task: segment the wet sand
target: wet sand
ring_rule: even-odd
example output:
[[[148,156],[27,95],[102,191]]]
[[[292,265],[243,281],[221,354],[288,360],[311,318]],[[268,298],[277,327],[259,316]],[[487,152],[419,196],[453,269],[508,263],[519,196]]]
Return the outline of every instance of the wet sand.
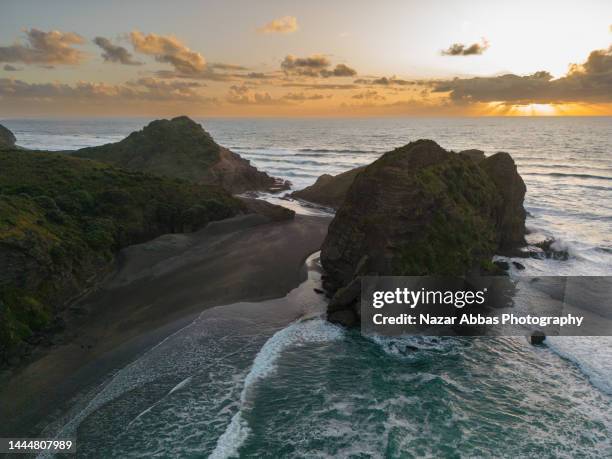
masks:
[[[265,223],[261,216],[249,215],[215,223],[196,233],[166,235],[149,242],[127,248],[118,256],[118,269],[92,292],[71,308],[66,330],[57,341],[64,342],[40,350],[33,361],[0,383],[0,437],[37,436],[50,419],[65,411],[76,394],[91,389],[102,382],[105,376],[122,367],[162,339],[191,322],[203,310],[215,306],[243,301],[257,301],[282,297],[306,278],[304,263],[307,256],[320,249],[331,218],[298,215],[291,221]]]

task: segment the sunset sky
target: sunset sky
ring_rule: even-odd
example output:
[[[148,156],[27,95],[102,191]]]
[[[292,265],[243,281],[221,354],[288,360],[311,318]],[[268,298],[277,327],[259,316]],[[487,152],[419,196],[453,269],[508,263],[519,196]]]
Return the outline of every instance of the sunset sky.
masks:
[[[403,116],[521,115],[612,115],[612,0],[572,1],[289,1],[112,1],[96,2],[7,0],[0,2],[0,117],[61,116],[168,116],[180,114],[195,116]]]

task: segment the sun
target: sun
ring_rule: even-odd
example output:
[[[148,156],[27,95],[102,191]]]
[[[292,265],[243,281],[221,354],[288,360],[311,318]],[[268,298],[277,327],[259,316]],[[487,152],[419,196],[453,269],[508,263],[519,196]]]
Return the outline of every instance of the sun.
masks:
[[[513,105],[510,110],[509,114],[517,116],[549,116],[556,115],[558,112],[555,106],[551,104],[540,104],[530,103],[532,104],[520,105]]]

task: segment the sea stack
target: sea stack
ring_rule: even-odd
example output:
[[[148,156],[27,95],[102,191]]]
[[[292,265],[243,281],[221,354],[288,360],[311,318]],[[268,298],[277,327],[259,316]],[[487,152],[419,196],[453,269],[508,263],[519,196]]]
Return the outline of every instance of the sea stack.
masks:
[[[209,133],[200,125],[184,115],[168,120],[154,120],[141,130],[132,133],[120,142],[81,149],[71,153],[75,156],[93,159],[129,169],[186,180],[200,184],[217,185],[232,193],[237,194],[249,191],[280,191],[289,188],[288,182],[270,176],[251,165],[249,161],[215,142]]]
[[[331,224],[321,252],[321,261],[326,272],[325,287],[334,294],[328,309],[328,319],[350,325],[359,321],[359,276],[364,275],[463,275],[492,268],[491,258],[494,254],[524,245],[525,217],[523,202],[526,188],[510,155],[501,152],[485,159],[475,154],[459,154],[445,150],[432,140],[419,140],[385,154],[357,174]]]

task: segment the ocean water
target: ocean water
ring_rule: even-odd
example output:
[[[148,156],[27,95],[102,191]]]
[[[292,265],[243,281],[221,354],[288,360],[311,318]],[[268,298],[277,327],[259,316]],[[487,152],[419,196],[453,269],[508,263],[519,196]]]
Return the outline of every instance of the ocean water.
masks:
[[[353,331],[344,331],[316,317],[326,306],[311,290],[319,281],[315,255],[311,258],[309,279],[286,298],[270,302],[229,305],[206,311],[196,320],[102,383],[69,413],[50,424],[48,434],[77,434],[80,456],[89,457],[449,457],[612,457],[612,338],[553,338],[543,347],[533,347],[520,338],[368,339]],[[526,199],[530,243],[554,236],[556,248],[568,251],[569,260],[520,259],[527,269],[511,275],[612,275],[612,118],[549,118],[299,120],[199,119],[216,140],[271,174],[290,180],[296,190],[313,183],[321,173],[335,174],[372,161],[384,152],[420,138],[431,138],[447,149],[479,148],[489,154],[505,150],[513,156],[528,188]],[[20,146],[64,150],[116,141],[147,123],[145,119],[86,120],[2,120],[16,134]],[[302,313],[312,319],[295,321],[289,311]],[[300,212],[312,211],[293,203]]]

